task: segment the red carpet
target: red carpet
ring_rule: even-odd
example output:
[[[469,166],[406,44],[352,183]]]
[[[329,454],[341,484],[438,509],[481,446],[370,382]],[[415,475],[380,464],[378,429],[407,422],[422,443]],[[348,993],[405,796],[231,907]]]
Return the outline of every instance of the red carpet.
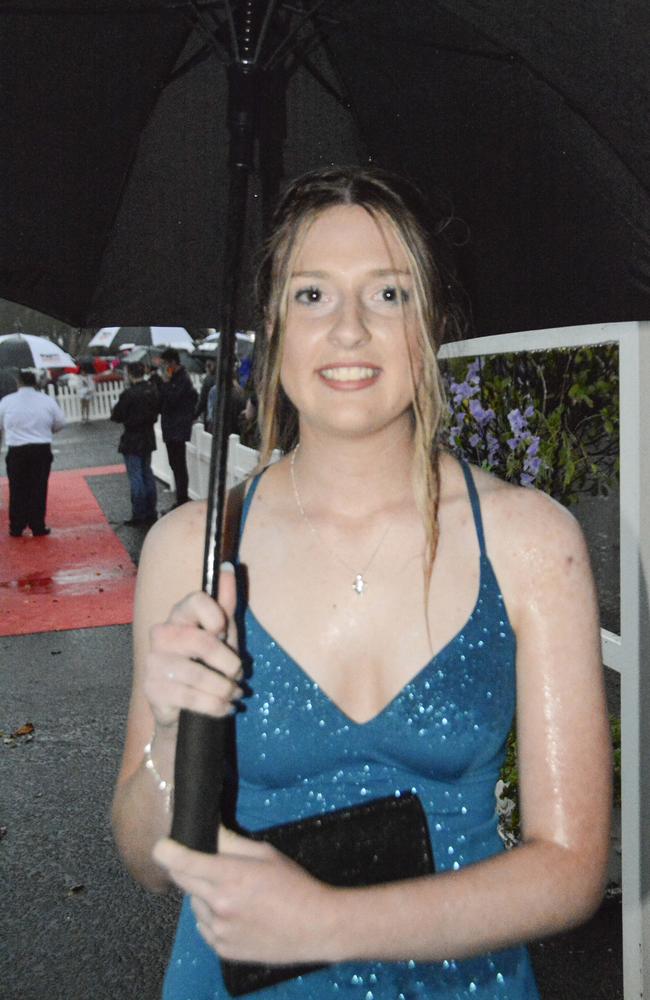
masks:
[[[6,478],[1,481],[2,505],[0,516],[0,632],[3,636],[131,623],[136,568],[106,519],[86,480],[87,476],[125,472],[123,464],[113,466],[54,472],[49,478],[47,523],[52,529],[51,535],[34,539],[28,529],[23,537],[15,539],[8,536],[8,484]]]

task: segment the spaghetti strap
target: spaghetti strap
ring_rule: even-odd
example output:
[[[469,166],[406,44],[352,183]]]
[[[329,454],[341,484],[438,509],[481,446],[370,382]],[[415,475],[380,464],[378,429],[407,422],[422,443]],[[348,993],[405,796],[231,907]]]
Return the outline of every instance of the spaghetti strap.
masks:
[[[244,498],[241,509],[239,526],[237,534],[237,540],[236,549],[233,555],[235,564],[239,563],[239,550],[244,528],[252,501],[260,480],[266,470],[264,469],[254,477],[248,490]]]
[[[462,460],[460,464],[464,474],[473,513],[475,527],[479,543],[481,556],[487,557],[480,505],[478,494],[469,465],[466,461]]]

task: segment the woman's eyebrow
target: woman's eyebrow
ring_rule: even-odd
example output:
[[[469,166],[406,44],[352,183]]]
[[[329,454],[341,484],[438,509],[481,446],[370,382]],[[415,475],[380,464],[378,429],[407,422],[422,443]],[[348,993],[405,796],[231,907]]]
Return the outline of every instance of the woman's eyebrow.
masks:
[[[370,276],[375,277],[394,276],[411,277],[411,271],[398,268],[378,268],[368,272]],[[304,270],[292,272],[291,278],[324,278],[328,277],[328,272],[317,270]]]

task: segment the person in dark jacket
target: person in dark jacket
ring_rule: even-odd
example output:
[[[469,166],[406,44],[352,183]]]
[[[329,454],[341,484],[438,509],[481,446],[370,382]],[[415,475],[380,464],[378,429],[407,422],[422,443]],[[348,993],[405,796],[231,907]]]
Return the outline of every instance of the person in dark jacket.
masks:
[[[194,419],[198,420],[202,418],[204,426],[207,430],[208,397],[211,389],[215,385],[216,365],[216,358],[207,358],[205,365],[205,375],[202,381],[197,405],[195,410]]]
[[[111,420],[124,424],[124,430],[117,447],[124,458],[131,491],[132,517],[123,523],[128,526],[147,527],[157,520],[157,492],[155,480],[151,468],[151,456],[156,447],[154,428],[159,409],[158,391],[155,386],[144,379],[145,371],[142,364],[135,362],[127,366],[129,385],[121,394],[111,414]]]
[[[162,364],[160,369],[163,379],[160,389],[160,404],[162,436],[167,450],[169,462],[175,479],[176,501],[172,508],[178,507],[188,501],[188,472],[186,460],[185,443],[190,440],[198,395],[185,368],[181,365],[179,352],[173,348],[168,348],[160,354]]]
[[[227,434],[240,434],[241,428],[241,418],[246,405],[246,396],[238,381],[235,373],[231,384],[230,403],[227,416],[228,428]],[[217,386],[213,385],[208,394],[205,428],[208,433],[212,433],[217,406],[218,391]]]

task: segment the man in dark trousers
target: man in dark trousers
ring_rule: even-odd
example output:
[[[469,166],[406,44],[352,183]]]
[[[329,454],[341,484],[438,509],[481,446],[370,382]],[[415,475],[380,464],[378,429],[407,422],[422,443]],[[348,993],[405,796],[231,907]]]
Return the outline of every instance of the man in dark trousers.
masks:
[[[160,354],[162,364],[160,370],[163,380],[160,386],[160,404],[162,436],[166,446],[169,463],[175,479],[176,501],[172,509],[181,505],[188,501],[188,472],[186,460],[185,443],[190,440],[198,395],[185,368],[181,365],[179,352],[173,348],[168,348]]]
[[[157,489],[151,466],[151,456],[156,447],[154,427],[159,409],[158,391],[155,386],[144,378],[145,370],[143,365],[137,362],[127,365],[129,385],[121,394],[111,414],[111,420],[124,424],[124,430],[117,447],[124,458],[131,491],[132,517],[123,524],[136,527],[147,527],[156,521]]]
[[[45,525],[47,489],[52,458],[51,437],[65,425],[65,417],[57,403],[47,395],[37,390],[36,376],[31,370],[19,371],[17,378],[18,390],[5,396],[0,401],[0,436],[4,433],[8,447],[6,463],[9,486],[9,534],[13,537],[20,537],[27,526],[35,537],[50,535],[50,528]]]

